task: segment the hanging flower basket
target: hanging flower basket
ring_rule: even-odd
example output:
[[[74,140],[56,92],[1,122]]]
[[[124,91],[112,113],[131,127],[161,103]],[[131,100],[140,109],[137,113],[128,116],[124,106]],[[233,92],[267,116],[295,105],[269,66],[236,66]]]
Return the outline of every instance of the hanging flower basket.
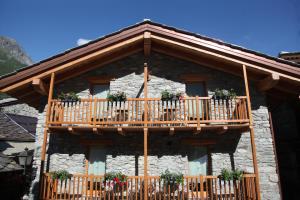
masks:
[[[121,192],[123,188],[123,191],[127,189],[127,181],[128,177],[120,172],[109,172],[104,175],[104,182],[105,186],[110,188],[111,189],[115,192]]]

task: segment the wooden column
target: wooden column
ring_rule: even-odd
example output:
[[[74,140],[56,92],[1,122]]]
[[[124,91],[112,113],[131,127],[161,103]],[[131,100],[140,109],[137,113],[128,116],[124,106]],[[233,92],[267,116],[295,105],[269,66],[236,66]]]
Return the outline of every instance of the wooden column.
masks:
[[[148,68],[147,63],[144,63],[144,98],[148,98]]]
[[[144,128],[144,199],[146,200],[148,197],[148,172],[147,174],[148,170],[148,159],[147,161],[148,153],[148,128]]]
[[[55,74],[53,72],[51,75],[50,86],[48,96],[47,109],[46,113],[45,126],[44,130],[43,141],[41,155],[40,175],[40,190],[42,187],[42,179],[44,170],[46,154],[46,149],[48,137],[48,125],[50,112],[51,106],[51,102],[53,94],[54,82],[55,78]]]
[[[147,63],[145,63],[144,66],[144,100],[145,98],[144,105],[144,198],[145,200],[148,199],[148,160],[148,127],[147,129],[148,123],[147,125],[148,119],[148,100],[147,102],[148,94],[148,84],[147,86],[148,78],[148,70]]]
[[[254,171],[254,172],[256,176],[256,186],[257,196],[258,200],[260,200],[261,199],[260,194],[259,175],[257,161],[256,149],[254,132],[253,123],[252,113],[250,96],[249,92],[249,88],[247,74],[246,67],[247,66],[243,65],[243,73],[245,88],[247,99],[247,104],[249,121],[250,135],[251,142],[252,156]]]

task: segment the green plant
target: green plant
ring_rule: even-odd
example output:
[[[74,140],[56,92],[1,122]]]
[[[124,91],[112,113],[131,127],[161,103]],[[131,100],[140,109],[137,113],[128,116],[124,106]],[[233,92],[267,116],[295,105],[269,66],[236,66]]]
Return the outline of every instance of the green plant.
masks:
[[[230,90],[216,88],[214,91],[214,96],[212,96],[216,99],[232,99],[236,98],[237,95],[234,89],[231,88]]]
[[[170,100],[180,100],[183,96],[184,95],[180,92],[175,93],[175,94],[170,92],[166,90],[163,90],[161,93],[161,100],[165,101]]]
[[[232,172],[230,170],[223,168],[221,171],[220,179],[221,178],[223,180],[227,181],[232,180]]]
[[[238,169],[232,171],[232,176],[233,180],[241,180],[243,173],[243,171]]]
[[[184,180],[183,175],[182,173],[174,173],[170,172],[168,169],[166,170],[160,175],[160,179],[166,184],[171,184],[171,185],[175,183],[178,184],[182,184]]]
[[[112,101],[126,101],[127,98],[125,93],[123,92],[119,92],[112,94],[110,92],[107,96],[107,100]]]
[[[78,95],[74,92],[70,92],[66,93],[62,92],[58,95],[58,99],[62,100],[63,101],[79,101],[80,99]]]
[[[184,99],[183,98],[184,96],[182,92],[177,92],[175,95],[178,100]]]
[[[230,171],[231,170],[225,169],[223,168],[220,175],[219,176],[221,179],[226,181],[233,180],[240,180],[243,174],[243,171],[238,169]]]
[[[53,180],[58,179],[63,181],[68,179],[72,177],[72,176],[68,171],[64,170],[60,170],[51,172],[50,171],[50,175]]]
[[[218,99],[222,99],[224,95],[223,94],[222,90],[218,88],[217,87],[214,91],[214,98]]]
[[[170,92],[166,91],[168,90],[163,90],[161,93],[161,100],[165,101],[163,100],[169,100],[173,98],[173,97]]]

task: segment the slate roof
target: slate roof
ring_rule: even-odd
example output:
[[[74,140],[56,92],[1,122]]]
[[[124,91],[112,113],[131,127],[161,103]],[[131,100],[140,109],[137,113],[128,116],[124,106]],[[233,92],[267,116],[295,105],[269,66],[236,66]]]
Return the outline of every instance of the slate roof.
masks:
[[[0,140],[15,141],[34,141],[35,139],[35,130],[37,122],[37,118],[19,115],[13,114],[8,114],[1,112],[0,113]]]
[[[8,172],[20,170],[23,170],[22,166],[21,166],[18,164],[12,159],[5,155],[0,152],[0,172]]]

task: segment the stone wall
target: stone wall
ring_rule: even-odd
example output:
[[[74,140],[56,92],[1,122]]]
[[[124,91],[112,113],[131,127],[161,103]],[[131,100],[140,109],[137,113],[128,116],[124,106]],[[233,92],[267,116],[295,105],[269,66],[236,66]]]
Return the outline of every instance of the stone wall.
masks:
[[[38,111],[34,108],[24,103],[20,103],[18,104],[6,106],[1,107],[2,112],[6,113],[22,115],[32,117],[36,117],[38,115]],[[0,104],[9,102],[17,100],[14,98],[8,98],[0,100]]]
[[[160,97],[160,91],[167,89],[171,91],[181,92],[185,92],[185,84],[178,78],[185,73],[194,74],[199,73],[210,77],[206,83],[208,94],[212,95],[214,89],[219,88],[227,89],[234,88],[238,93],[238,95],[244,95],[244,86],[243,79],[226,73],[203,67],[181,60],[159,54],[152,54],[149,65],[151,73],[150,80],[148,84],[149,97]],[[68,80],[62,83],[56,88],[55,92],[58,93],[62,91],[75,91],[82,98],[89,96],[89,84],[86,77],[100,75],[111,75],[116,78],[110,82],[110,92],[124,91],[128,97],[143,97],[143,54],[136,54],[124,59],[84,74],[78,77]],[[279,199],[279,193],[274,154],[268,118],[268,111],[266,107],[264,96],[256,91],[251,84],[250,93],[251,93],[257,155],[259,165],[262,199]],[[211,172],[215,175],[219,174],[222,168],[238,168],[253,173],[251,147],[249,132],[239,134],[229,132],[220,136],[210,132],[201,134],[194,139],[209,138],[213,138],[218,140],[216,145],[211,147]],[[158,136],[150,136],[149,143],[149,174],[158,175],[164,170],[168,168],[172,171],[179,171],[188,175],[188,169],[187,162],[189,149],[180,143],[183,137],[196,137],[189,133],[179,133],[174,136],[169,136],[168,133],[162,133]],[[133,133],[127,133],[126,136],[120,136],[115,134],[107,136],[102,136],[115,141],[114,146],[107,147],[107,152],[106,167],[107,171],[118,170],[130,175],[139,175],[143,174],[143,163],[142,134]],[[52,134],[50,139],[47,157],[48,164],[46,166],[47,170],[67,169],[72,173],[85,173],[85,157],[87,154],[88,148],[80,144],[81,136],[72,136],[69,134]],[[35,168],[39,169],[40,157],[40,149],[42,142],[43,132],[45,117],[45,108],[42,104],[39,116],[39,121],[37,129],[37,133],[38,137],[36,143]],[[129,144],[123,142],[130,139]],[[97,136],[88,136],[90,139]]]
[[[0,149],[1,153],[5,154],[6,155],[10,155],[24,151],[25,148],[28,148],[28,150],[33,150],[35,147],[34,142],[29,142],[7,141],[0,141]]]

